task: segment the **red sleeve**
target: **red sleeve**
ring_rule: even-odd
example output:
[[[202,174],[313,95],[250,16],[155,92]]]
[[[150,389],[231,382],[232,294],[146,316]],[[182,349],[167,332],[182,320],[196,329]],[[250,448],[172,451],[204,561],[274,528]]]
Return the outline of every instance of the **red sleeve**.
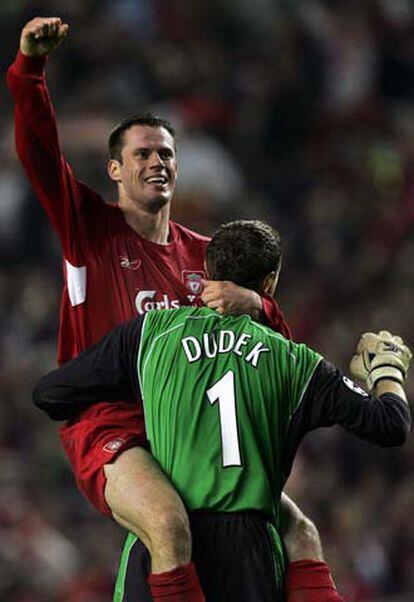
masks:
[[[45,59],[24,56],[19,50],[15,61],[8,70],[7,84],[15,99],[15,140],[17,154],[36,193],[61,241],[64,254],[74,265],[82,263],[80,246],[86,238],[85,226],[80,216],[85,198],[97,196],[85,186],[76,180],[60,149],[54,111],[46,84],[44,71]]]
[[[290,329],[287,323],[284,318],[283,314],[276,301],[272,297],[265,295],[262,299],[263,310],[266,320],[266,325],[276,331],[281,333],[284,337],[288,339],[292,339],[292,334]]]

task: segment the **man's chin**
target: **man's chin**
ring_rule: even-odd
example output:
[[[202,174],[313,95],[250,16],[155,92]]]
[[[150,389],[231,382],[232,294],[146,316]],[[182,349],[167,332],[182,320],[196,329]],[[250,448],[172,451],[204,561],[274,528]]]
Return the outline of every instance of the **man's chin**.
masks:
[[[148,211],[152,213],[157,213],[162,210],[165,206],[169,204],[171,200],[171,195],[160,195],[146,200],[146,204]]]

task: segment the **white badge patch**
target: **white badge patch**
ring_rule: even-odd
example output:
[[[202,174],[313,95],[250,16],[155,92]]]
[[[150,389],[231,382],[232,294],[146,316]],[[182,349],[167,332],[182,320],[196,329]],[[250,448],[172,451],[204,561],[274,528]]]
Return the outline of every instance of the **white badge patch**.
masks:
[[[112,453],[114,453],[120,449],[126,442],[125,438],[119,437],[117,438],[112,440],[106,443],[102,448],[105,452]]]
[[[72,265],[69,261],[65,259],[68,291],[70,301],[72,306],[75,306],[83,303],[86,298],[86,266],[76,267]]]
[[[344,376],[343,379],[344,384],[351,390],[358,394],[359,394],[364,397],[368,397],[369,396],[367,392],[363,389],[357,385],[350,379]]]

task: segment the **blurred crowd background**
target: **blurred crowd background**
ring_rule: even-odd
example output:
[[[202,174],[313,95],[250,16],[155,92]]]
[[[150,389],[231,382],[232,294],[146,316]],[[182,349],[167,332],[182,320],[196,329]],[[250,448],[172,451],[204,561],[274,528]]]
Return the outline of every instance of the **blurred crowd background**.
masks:
[[[410,0],[61,0],[1,0],[0,5],[0,47],[3,72],[14,58],[22,26],[33,16],[60,16],[71,24],[68,38],[48,62],[48,79],[58,116],[62,145],[78,176],[112,201],[116,195],[106,176],[106,138],[113,125],[128,115],[148,108],[171,119],[179,133],[180,183],[173,206],[173,219],[208,235],[223,221],[243,217],[265,219],[280,229],[284,242],[284,266],[277,296],[298,341],[306,341],[346,371],[360,332],[385,328],[400,334],[414,347],[414,2]],[[14,154],[12,102],[4,84],[0,90],[0,395],[0,601],[11,602],[109,602],[123,531],[91,509],[75,488],[70,469],[60,449],[56,427],[31,405],[31,388],[39,375],[54,366],[61,276],[59,247]],[[384,450],[365,444],[336,428],[312,434],[304,441],[287,489],[319,527],[327,557],[340,590],[350,602],[408,602],[414,599],[414,441],[399,450]]]

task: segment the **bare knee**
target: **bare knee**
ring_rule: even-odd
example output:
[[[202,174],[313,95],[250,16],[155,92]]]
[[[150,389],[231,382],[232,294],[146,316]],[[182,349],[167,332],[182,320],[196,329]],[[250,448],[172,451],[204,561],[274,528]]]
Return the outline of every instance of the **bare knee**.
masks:
[[[150,535],[151,545],[152,548],[157,548],[162,546],[167,552],[168,549],[170,554],[183,562],[188,562],[191,557],[191,534],[189,522],[187,514],[176,508],[167,507],[161,508],[157,518],[154,522]]]
[[[153,572],[157,572],[155,566],[167,564],[169,568],[158,569],[159,571],[164,570],[169,570],[177,566],[188,563],[191,559],[192,543],[190,527],[187,515],[172,508],[159,507],[158,512],[156,517],[146,525],[146,530],[144,531],[137,520],[127,520],[121,515],[113,511],[113,517],[119,525],[136,535],[145,544],[149,551],[152,559],[152,568]]]
[[[310,559],[318,561],[323,561],[322,547],[319,533],[314,523],[308,518],[305,515],[296,525],[296,529],[292,532],[292,537],[295,541],[294,544],[290,543],[290,548],[291,556],[295,556],[295,560],[306,559]]]
[[[323,555],[321,542],[318,530],[315,525],[298,507],[291,499],[286,496],[282,499],[282,506],[286,518],[283,533],[283,537],[288,557],[290,562],[307,559],[318,561],[323,561]]]
[[[107,479],[105,496],[114,518],[120,525],[137,535],[147,547],[151,555],[153,572],[165,571],[189,562],[191,558],[191,535],[187,513],[183,502],[154,459],[148,452],[139,448],[133,448],[125,452],[112,464],[104,466]]]

